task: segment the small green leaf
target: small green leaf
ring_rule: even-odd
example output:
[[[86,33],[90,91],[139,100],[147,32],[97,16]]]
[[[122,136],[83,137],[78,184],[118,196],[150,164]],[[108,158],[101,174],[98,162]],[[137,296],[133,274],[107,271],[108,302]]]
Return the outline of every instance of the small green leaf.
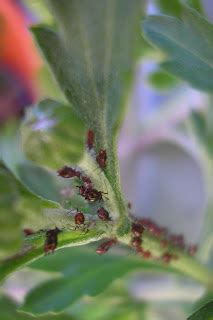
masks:
[[[81,158],[84,152],[85,132],[83,124],[68,105],[65,105],[59,102],[47,99],[41,102],[38,106],[31,109],[25,122],[22,127],[21,130],[23,140],[24,148],[28,157],[32,160],[41,165],[47,166],[55,170],[66,164],[77,163]]]
[[[213,89],[213,26],[195,11],[185,7],[182,21],[179,20],[173,17],[163,16],[149,16],[143,23],[143,30],[146,37],[151,43],[164,51],[170,57],[165,62],[161,63],[162,68],[187,81],[193,86],[199,89],[207,91],[212,91]]]
[[[212,301],[208,303],[202,307],[194,313],[188,318],[186,319],[191,320],[213,320],[213,301]]]
[[[175,87],[178,83],[178,79],[173,76],[162,70],[158,70],[151,73],[148,78],[148,82],[155,88],[162,91],[166,90],[170,90]]]
[[[39,286],[30,292],[26,299],[23,310],[35,313],[43,313],[51,310],[58,312],[66,308],[78,299],[84,295],[94,296],[100,293],[116,279],[123,276],[129,272],[138,269],[145,271],[157,270],[160,271],[164,269],[155,263],[145,261],[132,257],[117,256],[109,253],[102,256],[96,255],[94,247],[88,248],[83,248],[78,247],[70,249],[65,249],[54,256],[50,256],[36,261],[37,262],[31,264],[31,267],[41,270],[56,272],[60,272],[62,277],[47,282]]]
[[[46,315],[40,316],[35,318],[34,316],[26,313],[17,311],[17,306],[13,301],[6,297],[2,296],[0,296],[0,301],[1,319],[4,320],[31,320],[35,319],[40,320],[70,320],[74,319],[71,315],[67,315],[63,313],[58,315],[55,315],[50,313]]]

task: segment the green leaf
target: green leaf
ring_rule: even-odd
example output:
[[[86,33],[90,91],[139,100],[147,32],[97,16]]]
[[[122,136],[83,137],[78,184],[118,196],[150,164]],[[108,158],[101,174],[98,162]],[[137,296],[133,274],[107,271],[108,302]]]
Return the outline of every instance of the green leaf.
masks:
[[[164,268],[155,263],[145,261],[132,257],[117,256],[109,253],[102,256],[96,255],[94,247],[88,248],[83,248],[77,247],[70,249],[65,249],[54,256],[49,256],[39,260],[31,264],[31,267],[41,270],[56,272],[60,272],[61,276],[57,279],[54,279],[39,286],[30,292],[26,299],[23,310],[35,313],[43,313],[51,310],[58,312],[66,308],[79,298],[85,295],[95,296],[100,293],[116,279],[123,276],[129,272],[138,269],[145,271],[150,271],[155,270],[162,271]]]
[[[70,320],[74,319],[71,315],[67,315],[63,313],[58,315],[50,314],[45,315],[38,317],[35,318],[34,316],[26,313],[17,311],[17,306],[13,301],[6,297],[2,296],[0,298],[0,302],[1,318],[5,320],[31,320],[35,319],[40,320]]]
[[[173,17],[161,16],[149,16],[143,23],[143,30],[146,38],[153,44],[165,52],[170,57],[165,62],[161,63],[161,67],[175,75],[189,82],[193,86],[199,89],[207,91],[213,91],[213,26],[195,11],[185,7],[182,21],[179,20]]]
[[[155,88],[162,91],[166,90],[170,90],[175,87],[178,83],[178,82],[177,78],[176,78],[170,74],[167,73],[162,70],[156,70],[150,74],[148,78],[148,82]]]
[[[22,127],[21,130],[24,148],[28,157],[32,160],[41,165],[47,166],[56,170],[65,164],[76,163],[81,159],[84,151],[85,132],[83,124],[73,112],[70,107],[59,102],[48,99],[41,102],[38,106],[31,109],[25,122]]]
[[[21,244],[22,237],[21,230],[21,224],[23,216],[18,212],[17,208],[17,204],[19,197],[19,191],[13,177],[6,168],[0,165],[0,259],[5,257],[16,252],[20,248]]]
[[[163,14],[170,15],[181,18],[184,8],[181,2],[183,1],[179,0],[157,0],[156,2],[160,9]],[[191,8],[195,9],[199,12],[201,13],[203,12],[201,2],[200,4],[200,0],[185,0],[185,3],[191,7]]]
[[[130,1],[124,0],[109,1],[105,0],[101,1],[93,0],[89,2],[85,0],[79,1],[75,0],[69,1],[63,0],[59,2],[54,0],[50,0],[49,3],[55,17],[62,29],[63,36],[43,26],[34,27],[33,32],[62,89],[75,110],[86,122],[88,127],[91,127],[99,132],[99,136],[103,136],[103,133],[108,134],[119,125],[122,109],[123,96],[126,92],[125,79],[127,75],[133,71],[135,57],[139,48],[139,24],[141,17],[141,1],[137,0]]]
[[[23,151],[22,142],[19,129],[17,129],[17,125],[14,126],[8,126],[5,130],[1,131],[0,136],[0,158],[3,162],[5,166],[9,169],[20,182],[33,193],[38,196],[45,199],[52,201],[61,202],[61,189],[68,184],[57,177],[56,173],[49,170],[43,167],[40,167],[26,158]]]
[[[181,17],[182,11],[182,6],[179,0],[172,0],[174,1],[168,0],[157,0],[157,5],[158,5],[160,9],[163,14],[172,15],[172,16]]]
[[[62,90],[75,111],[85,123],[87,128],[91,128],[95,134],[95,147],[97,152],[101,148],[107,149],[108,163],[106,170],[108,178],[114,189],[117,189],[117,197],[120,202],[121,195],[119,188],[118,164],[115,152],[115,138],[122,121],[125,108],[134,73],[137,58],[142,50],[140,31],[140,21],[142,13],[142,5],[140,0],[101,0],[81,1],[75,0],[65,1],[50,0],[48,2],[55,18],[59,25],[59,32],[41,25],[33,27],[32,31]]]
[[[102,319],[104,320],[119,319],[124,320],[135,319],[146,319],[147,305],[141,301],[137,301],[128,291],[128,286],[122,281],[117,281],[107,289],[101,294],[93,298],[88,299],[85,297],[75,302],[72,306],[68,308],[67,312],[75,316],[80,319],[85,320],[89,319],[92,320]]]
[[[188,319],[189,320],[213,320],[213,301],[212,301],[208,303],[202,307],[197,311],[191,315]]]

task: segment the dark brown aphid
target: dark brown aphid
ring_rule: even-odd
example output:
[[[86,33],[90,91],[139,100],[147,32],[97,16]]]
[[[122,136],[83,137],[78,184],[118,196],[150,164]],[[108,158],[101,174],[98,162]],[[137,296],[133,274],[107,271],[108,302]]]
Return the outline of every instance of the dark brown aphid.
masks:
[[[110,248],[111,247],[115,244],[117,243],[117,239],[111,239],[107,241],[99,245],[100,246],[96,249],[96,253],[100,255],[106,253]]]
[[[93,148],[94,148],[94,132],[90,129],[89,131],[88,129],[87,136],[87,146],[89,150]]]
[[[142,234],[144,230],[144,228],[141,224],[133,223],[132,224],[132,232],[135,237],[140,237]]]
[[[25,236],[29,236],[34,234],[34,231],[33,230],[29,228],[25,228],[24,230],[23,228],[23,232]]]
[[[131,243],[132,247],[133,247],[137,249],[138,248],[140,248],[142,241],[140,237],[133,237],[131,241]]]
[[[100,220],[101,219],[103,221],[111,221],[111,219],[109,215],[109,212],[105,209],[102,207],[97,210],[97,214]]]
[[[177,255],[166,252],[166,253],[163,254],[162,257],[163,262],[167,264],[171,262],[171,260],[174,260],[178,258]]]
[[[85,197],[87,192],[87,188],[84,186],[77,186],[78,189],[79,187],[79,194],[83,197]]]
[[[151,252],[148,250],[144,251],[143,250],[143,255],[144,259],[148,259],[151,258]]]
[[[64,178],[71,178],[76,177],[80,178],[81,174],[81,172],[72,168],[72,167],[65,166],[63,167],[57,171],[58,175]]]
[[[183,235],[179,234],[181,235],[171,235],[170,238],[171,243],[176,246],[180,248],[184,249],[185,246],[184,239]]]
[[[99,165],[100,168],[103,169],[106,167],[107,155],[106,150],[104,149],[100,149],[99,154],[96,156],[96,160]]]
[[[90,202],[94,202],[99,201],[99,202],[103,201],[103,194],[105,194],[104,192],[96,190],[97,189],[92,189],[88,188],[90,189],[87,188],[85,193],[84,198]]]
[[[57,246],[58,242],[58,235],[61,231],[57,228],[54,229],[46,231],[46,238],[44,246],[44,250],[45,254],[54,253],[55,250]]]
[[[84,175],[85,176],[81,176],[81,180],[83,181],[83,186],[87,189],[92,189],[92,182],[90,178],[88,176]]]
[[[81,212],[77,212],[74,217],[75,223],[76,225],[80,225],[84,224],[85,220],[85,217],[83,213]]]
[[[151,252],[148,250],[144,250],[141,246],[137,248],[137,253],[143,256],[144,259],[148,259],[151,258]]]

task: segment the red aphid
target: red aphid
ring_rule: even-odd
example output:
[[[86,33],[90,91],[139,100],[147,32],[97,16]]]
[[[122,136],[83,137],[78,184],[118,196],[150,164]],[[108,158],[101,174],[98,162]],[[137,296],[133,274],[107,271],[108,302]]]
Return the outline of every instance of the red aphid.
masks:
[[[85,220],[85,217],[83,213],[81,212],[77,212],[74,217],[75,223],[77,225],[79,225],[84,224]]]
[[[87,146],[89,150],[93,148],[94,148],[94,132],[92,130],[88,130],[87,135]]]
[[[84,186],[77,186],[78,189],[79,187],[79,194],[83,197],[85,197],[87,192],[87,188]]]
[[[140,248],[142,241],[140,237],[133,237],[131,241],[131,243],[132,247],[136,248]]]
[[[171,260],[176,259],[179,257],[177,255],[166,252],[166,253],[163,254],[162,257],[163,262],[167,264],[171,262]]]
[[[103,169],[106,167],[107,155],[106,150],[102,149],[98,152],[100,153],[96,156],[96,160],[99,165],[100,168]]]
[[[100,245],[96,250],[96,253],[100,255],[106,253],[110,248],[111,247],[115,244],[117,243],[117,239],[111,239],[101,244]]]
[[[141,224],[133,223],[132,224],[132,232],[134,236],[139,237],[141,236],[144,230],[144,228]]]
[[[25,236],[29,236],[34,234],[34,231],[32,229],[26,228],[22,230],[24,231],[23,232]]]
[[[109,215],[109,212],[105,209],[102,207],[97,210],[97,214],[100,220],[101,219],[103,221],[111,221],[111,219]]]
[[[58,235],[61,231],[57,228],[54,229],[46,231],[46,238],[44,246],[44,250],[45,254],[53,253],[55,250],[57,246],[58,242]]]
[[[103,196],[104,192],[96,190],[97,189],[92,189],[88,188],[90,189],[87,188],[84,193],[84,198],[90,202],[94,202],[99,201],[99,202],[103,201]]]
[[[91,180],[88,176],[84,175],[86,176],[81,176],[81,179],[83,182],[84,187],[88,189],[88,188],[91,189],[92,189],[92,181]]]
[[[151,258],[151,252],[148,250],[144,251],[143,250],[143,255],[144,259],[148,259]]]
[[[72,168],[72,167],[65,166],[63,167],[57,171],[58,175],[64,178],[71,178],[75,177],[80,178],[81,174],[81,172]]]
[[[174,245],[178,247],[183,249],[185,246],[183,235],[171,235],[170,240],[172,243]]]

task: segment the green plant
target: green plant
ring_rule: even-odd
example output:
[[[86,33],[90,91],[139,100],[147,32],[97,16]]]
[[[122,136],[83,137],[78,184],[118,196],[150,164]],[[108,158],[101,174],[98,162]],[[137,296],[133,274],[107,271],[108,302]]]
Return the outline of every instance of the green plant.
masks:
[[[57,23],[56,27],[38,25],[32,28],[33,34],[65,97],[63,101],[45,100],[30,110],[26,119],[22,122],[10,123],[2,129],[0,140],[1,162],[1,219],[0,250],[1,262],[0,277],[3,279],[18,268],[27,265],[34,269],[57,273],[57,276],[35,288],[28,295],[20,313],[21,318],[32,318],[22,311],[38,314],[50,312],[60,312],[66,310],[84,295],[95,296],[103,292],[113,281],[132,271],[139,270],[170,273],[189,277],[205,286],[210,293],[213,289],[213,274],[207,267],[180,248],[169,242],[166,249],[162,245],[163,236],[154,234],[145,228],[134,238],[133,220],[129,213],[129,208],[121,190],[118,158],[117,157],[117,141],[138,60],[149,49],[146,40],[142,38],[140,29],[143,13],[140,0],[67,1],[49,0],[48,5]],[[213,89],[212,25],[192,9],[181,5],[183,23],[174,17],[164,16],[152,16],[145,19],[142,27],[145,38],[168,54],[169,58],[160,65],[167,71],[187,81],[199,89],[209,92]],[[63,179],[57,176],[56,170],[67,164],[76,165],[78,170],[92,180],[92,189],[104,192],[102,201],[84,201],[91,198],[91,192],[86,193],[89,198],[79,196],[77,185],[82,182],[82,178]],[[74,248],[57,251],[54,256],[42,258],[44,254],[44,243],[47,230],[54,230],[57,226],[59,230],[57,250],[68,246]],[[116,246],[122,249],[117,253],[108,253],[100,257],[94,252],[97,245],[91,244],[105,238],[118,240]],[[40,113],[46,120],[51,121],[49,130],[33,131],[32,127],[37,125]],[[85,224],[76,229],[75,217],[76,208],[85,215]],[[101,169],[97,163],[96,158],[101,149],[106,151],[108,158]],[[94,132],[94,150],[89,150],[85,143],[88,130]],[[110,221],[102,221],[96,213],[100,207],[106,208],[110,216]],[[129,318],[137,311],[144,314],[147,306],[139,307],[136,303],[129,313]],[[109,319],[113,319],[128,296],[119,292],[122,303],[116,306],[115,315],[109,315]],[[32,229],[32,234],[23,237],[21,231],[28,228]],[[66,319],[64,315],[52,316],[48,315],[46,319]],[[128,255],[134,245],[139,255]],[[99,249],[104,251],[109,248],[99,244]],[[142,238],[143,251],[137,241]],[[2,305],[11,304],[2,298]],[[102,298],[111,303],[107,294]],[[156,82],[162,79],[160,74]],[[48,246],[47,251],[53,248]]]

